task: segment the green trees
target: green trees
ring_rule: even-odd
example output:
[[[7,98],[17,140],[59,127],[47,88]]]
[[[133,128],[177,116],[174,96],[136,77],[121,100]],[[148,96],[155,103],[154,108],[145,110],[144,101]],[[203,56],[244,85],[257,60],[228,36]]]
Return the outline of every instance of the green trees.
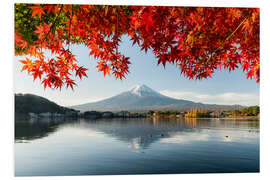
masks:
[[[259,115],[260,111],[260,110],[259,106],[251,106],[246,108],[245,107],[242,111],[242,113],[243,113],[249,116],[255,116]]]
[[[260,107],[258,106],[249,106],[251,107],[242,108],[244,109],[235,110],[231,111],[231,115],[234,116],[258,116],[260,112]]]

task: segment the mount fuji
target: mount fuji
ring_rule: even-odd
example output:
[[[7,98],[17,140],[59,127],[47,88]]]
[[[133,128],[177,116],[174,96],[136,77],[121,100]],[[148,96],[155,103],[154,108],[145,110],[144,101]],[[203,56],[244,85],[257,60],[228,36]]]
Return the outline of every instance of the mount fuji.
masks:
[[[221,105],[196,103],[191,101],[171,98],[161,94],[145,85],[138,85],[128,91],[119,94],[110,98],[103,100],[74,106],[70,107],[79,110],[83,112],[86,111],[119,111],[123,110],[136,111],[161,110],[186,110],[190,108],[194,108],[221,109],[233,109],[240,106],[236,105]]]

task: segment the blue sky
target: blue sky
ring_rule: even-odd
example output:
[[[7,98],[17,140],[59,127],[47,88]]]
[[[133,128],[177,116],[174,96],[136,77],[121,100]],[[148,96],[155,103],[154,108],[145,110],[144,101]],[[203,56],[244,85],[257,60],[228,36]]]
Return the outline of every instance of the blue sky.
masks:
[[[73,91],[70,89],[66,90],[65,88],[60,91],[58,90],[44,89],[41,85],[39,80],[33,81],[32,77],[28,76],[26,72],[20,72],[21,65],[18,61],[24,57],[15,57],[14,68],[14,89],[15,93],[31,93],[45,97],[61,105],[67,106],[91,102],[110,97],[127,90],[138,84],[144,84],[157,91],[163,94],[174,98],[192,100],[197,102],[223,104],[259,105],[259,84],[254,80],[247,79],[244,73],[240,70],[229,72],[224,70],[215,72],[212,78],[203,80],[189,80],[182,75],[180,75],[180,70],[174,65],[167,64],[165,70],[162,65],[157,66],[157,61],[151,51],[146,54],[138,47],[132,45],[128,38],[124,36],[120,45],[119,50],[131,60],[130,71],[125,80],[116,80],[113,75],[104,77],[102,72],[98,72],[96,66],[96,60],[92,57],[89,56],[89,51],[86,47],[77,45],[72,46],[72,52],[76,55],[80,65],[84,65],[88,70],[87,72],[88,78],[81,80],[77,79],[77,86]]]

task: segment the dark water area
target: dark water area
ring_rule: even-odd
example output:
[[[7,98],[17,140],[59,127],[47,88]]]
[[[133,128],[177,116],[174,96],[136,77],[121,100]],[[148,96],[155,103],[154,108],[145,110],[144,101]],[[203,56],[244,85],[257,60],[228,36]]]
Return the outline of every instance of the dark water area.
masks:
[[[83,175],[104,175],[127,174],[161,174],[202,173],[228,173],[259,172],[259,121],[255,120],[213,119],[144,119],[136,118],[138,119],[107,119],[89,120],[81,119],[71,120],[59,119],[19,120],[15,122],[15,176],[60,176]]]

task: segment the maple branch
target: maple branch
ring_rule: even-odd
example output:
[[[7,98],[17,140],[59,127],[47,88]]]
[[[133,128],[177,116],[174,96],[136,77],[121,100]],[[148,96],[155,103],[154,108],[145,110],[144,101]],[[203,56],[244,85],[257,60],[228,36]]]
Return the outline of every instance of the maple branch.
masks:
[[[190,79],[200,79],[211,77],[218,67],[231,70],[240,68],[240,62],[243,70],[247,72],[247,78],[259,78],[259,14],[259,9],[228,8],[214,8],[178,7],[174,9],[170,7],[128,6],[115,5],[111,6],[97,5],[51,5],[47,7],[42,5],[30,6],[17,4],[15,11],[15,31],[20,33],[15,34],[15,54],[32,55],[36,60],[23,61],[27,64],[22,68],[35,78],[40,78],[44,87],[59,88],[63,85],[73,88],[74,82],[71,78],[74,74],[71,72],[76,72],[76,76],[86,76],[85,69],[80,69],[78,62],[71,50],[73,44],[84,44],[90,51],[89,55],[94,57],[98,62],[98,71],[104,71],[104,76],[111,73],[117,78],[123,79],[129,71],[130,59],[120,52],[121,38],[125,34],[143,51],[152,50],[156,59],[165,67],[166,63],[176,64],[184,75]],[[50,50],[53,58],[43,52],[45,50]]]
[[[119,19],[118,15],[119,17],[118,12],[118,7],[116,12],[117,14],[117,21],[116,32],[116,36],[118,39],[118,22],[119,24],[118,20],[119,21],[118,17]],[[116,54],[118,54],[118,45],[116,48]]]
[[[215,53],[220,50],[224,47],[226,41],[230,39],[237,31],[249,17],[250,15],[246,17],[237,27],[232,33],[225,38],[221,44],[221,46],[216,49],[213,53]],[[208,60],[212,59],[212,54],[211,52],[211,57],[209,57],[207,61],[210,61]]]
[[[72,11],[70,19],[69,27],[69,31],[68,44],[68,51],[70,47],[70,37],[71,33],[70,35],[71,24],[73,16],[73,5],[72,7]]]
[[[61,12],[63,8],[63,4],[62,4],[58,14],[54,19],[52,26],[50,26],[50,30],[47,32],[45,37],[47,38],[48,36],[55,24],[57,19],[61,13]],[[42,44],[44,40],[40,43]],[[42,50],[42,49],[41,48],[41,50]]]
[[[230,39],[235,33],[243,24],[249,17],[249,16],[245,18],[238,26],[225,40],[225,41]]]
[[[56,22],[56,21],[61,13],[63,8],[63,4],[62,4],[58,14],[55,18],[51,27],[50,26],[50,30],[53,28]],[[49,30],[49,32],[50,32],[50,31]]]

